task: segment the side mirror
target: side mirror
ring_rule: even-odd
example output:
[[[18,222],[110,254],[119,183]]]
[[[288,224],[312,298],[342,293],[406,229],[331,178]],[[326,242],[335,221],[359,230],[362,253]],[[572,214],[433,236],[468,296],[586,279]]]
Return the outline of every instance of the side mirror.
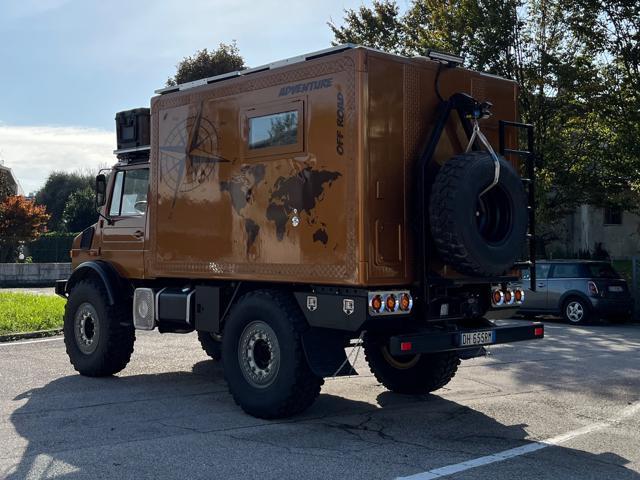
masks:
[[[96,207],[102,207],[106,202],[106,196],[107,184],[106,177],[103,173],[96,176]]]

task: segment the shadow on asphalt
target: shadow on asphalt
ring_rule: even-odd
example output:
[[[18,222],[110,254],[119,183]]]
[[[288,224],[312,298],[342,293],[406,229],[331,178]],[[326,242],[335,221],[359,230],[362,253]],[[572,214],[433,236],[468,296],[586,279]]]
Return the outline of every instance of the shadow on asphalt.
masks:
[[[0,477],[14,480],[28,478],[48,478],[54,471],[57,478],[71,479],[116,477],[126,471],[130,475],[152,467],[146,455],[143,465],[134,452],[141,448],[160,453],[157,462],[184,462],[186,478],[190,478],[189,469],[203,468],[191,460],[203,454],[193,449],[161,451],[167,438],[177,437],[170,442],[198,445],[198,435],[220,436],[215,443],[233,439],[248,442],[238,448],[250,448],[263,437],[272,445],[288,448],[319,448],[316,443],[328,445],[346,455],[360,442],[421,456],[441,452],[431,469],[459,462],[460,454],[467,460],[527,444],[526,425],[504,425],[479,412],[436,395],[406,396],[385,392],[377,396],[376,405],[324,393],[309,411],[303,415],[284,421],[271,422],[248,417],[236,407],[226,389],[220,366],[211,360],[194,364],[193,372],[186,372],[93,379],[76,375],[60,378],[41,388],[25,391],[14,400],[29,400],[10,417],[13,428],[29,443],[20,462],[12,471],[0,472]],[[592,478],[611,478],[612,468],[618,478],[640,479],[640,475],[625,468],[628,460],[613,453],[594,454],[563,447],[550,447],[568,460],[563,468],[588,464]],[[332,462],[331,458],[311,457],[310,462]],[[199,479],[205,472],[193,470]],[[255,472],[259,465],[253,465],[249,471]],[[248,456],[247,462],[257,461]],[[145,442],[131,445],[126,442]]]

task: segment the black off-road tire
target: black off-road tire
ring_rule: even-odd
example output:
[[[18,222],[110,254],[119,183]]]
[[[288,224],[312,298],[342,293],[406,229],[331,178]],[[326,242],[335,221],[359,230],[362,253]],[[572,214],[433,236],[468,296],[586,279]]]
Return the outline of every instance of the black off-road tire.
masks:
[[[526,197],[522,181],[512,165],[500,156],[500,175],[498,184],[478,199],[479,195],[494,179],[495,168],[493,159],[487,152],[475,151],[455,156],[447,161],[436,175],[430,195],[429,216],[432,237],[442,260],[460,273],[473,276],[491,276],[502,275],[522,255],[527,232],[528,218]]]
[[[373,337],[366,335],[363,344],[366,359],[371,371],[377,380],[390,391],[403,394],[426,394],[439,389],[448,384],[455,375],[460,362],[458,355],[453,352],[446,352],[393,357],[389,352],[387,346],[387,338]]]
[[[131,357],[135,340],[135,330],[132,323],[131,314],[131,309],[121,304],[109,305],[107,294],[104,286],[100,281],[89,278],[80,281],[72,288],[65,309],[63,332],[66,350],[71,363],[76,371],[85,376],[99,377],[112,375],[124,369]],[[96,343],[91,352],[83,351],[80,329],[76,321],[76,316],[87,310],[86,304],[91,306],[98,319],[97,323],[93,320],[94,328],[93,337]],[[83,310],[79,311],[82,306]]]
[[[300,413],[309,407],[319,394],[323,379],[313,374],[307,362],[302,343],[302,332],[309,327],[299,307],[290,294],[274,290],[258,290],[244,294],[234,306],[224,327],[222,346],[222,357],[225,377],[234,400],[246,413],[260,418],[271,419],[287,417]],[[278,368],[269,370],[278,372],[272,376],[269,384],[256,386],[256,381],[252,384],[249,361],[249,357],[257,363],[257,343],[250,355],[245,355],[246,349],[240,346],[243,339],[250,338],[253,331],[266,332],[268,341],[276,339],[278,353],[270,343],[268,359],[278,358]]]
[[[566,323],[574,325],[588,325],[593,321],[595,316],[590,303],[582,298],[575,296],[577,297],[571,297],[565,300],[562,305],[562,317]],[[576,306],[573,308],[580,308],[582,312],[582,315],[571,314],[570,310],[570,306]],[[576,310],[572,311],[576,313]]]
[[[222,356],[222,343],[214,338],[210,332],[198,331],[197,336],[202,348],[212,360],[220,361]]]

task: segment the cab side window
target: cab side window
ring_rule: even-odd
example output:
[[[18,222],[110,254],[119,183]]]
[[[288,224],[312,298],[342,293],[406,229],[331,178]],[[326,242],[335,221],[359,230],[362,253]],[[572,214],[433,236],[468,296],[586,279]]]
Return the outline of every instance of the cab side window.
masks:
[[[149,170],[145,168],[143,169],[138,169],[118,171],[115,178],[113,192],[109,210],[110,216],[140,216],[146,214],[147,200],[147,196],[149,181]]]

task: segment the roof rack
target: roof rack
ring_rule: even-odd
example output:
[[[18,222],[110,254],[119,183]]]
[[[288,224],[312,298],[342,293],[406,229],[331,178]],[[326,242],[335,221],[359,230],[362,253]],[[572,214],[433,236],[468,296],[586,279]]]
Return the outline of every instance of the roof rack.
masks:
[[[338,46],[317,51],[304,55],[288,58],[257,67],[227,73],[182,84],[167,87],[155,90],[156,94],[164,94],[191,89],[192,88],[242,76],[246,76],[258,72],[279,68],[284,66],[302,62],[337,53],[350,49],[359,47],[354,44],[343,44]]]

